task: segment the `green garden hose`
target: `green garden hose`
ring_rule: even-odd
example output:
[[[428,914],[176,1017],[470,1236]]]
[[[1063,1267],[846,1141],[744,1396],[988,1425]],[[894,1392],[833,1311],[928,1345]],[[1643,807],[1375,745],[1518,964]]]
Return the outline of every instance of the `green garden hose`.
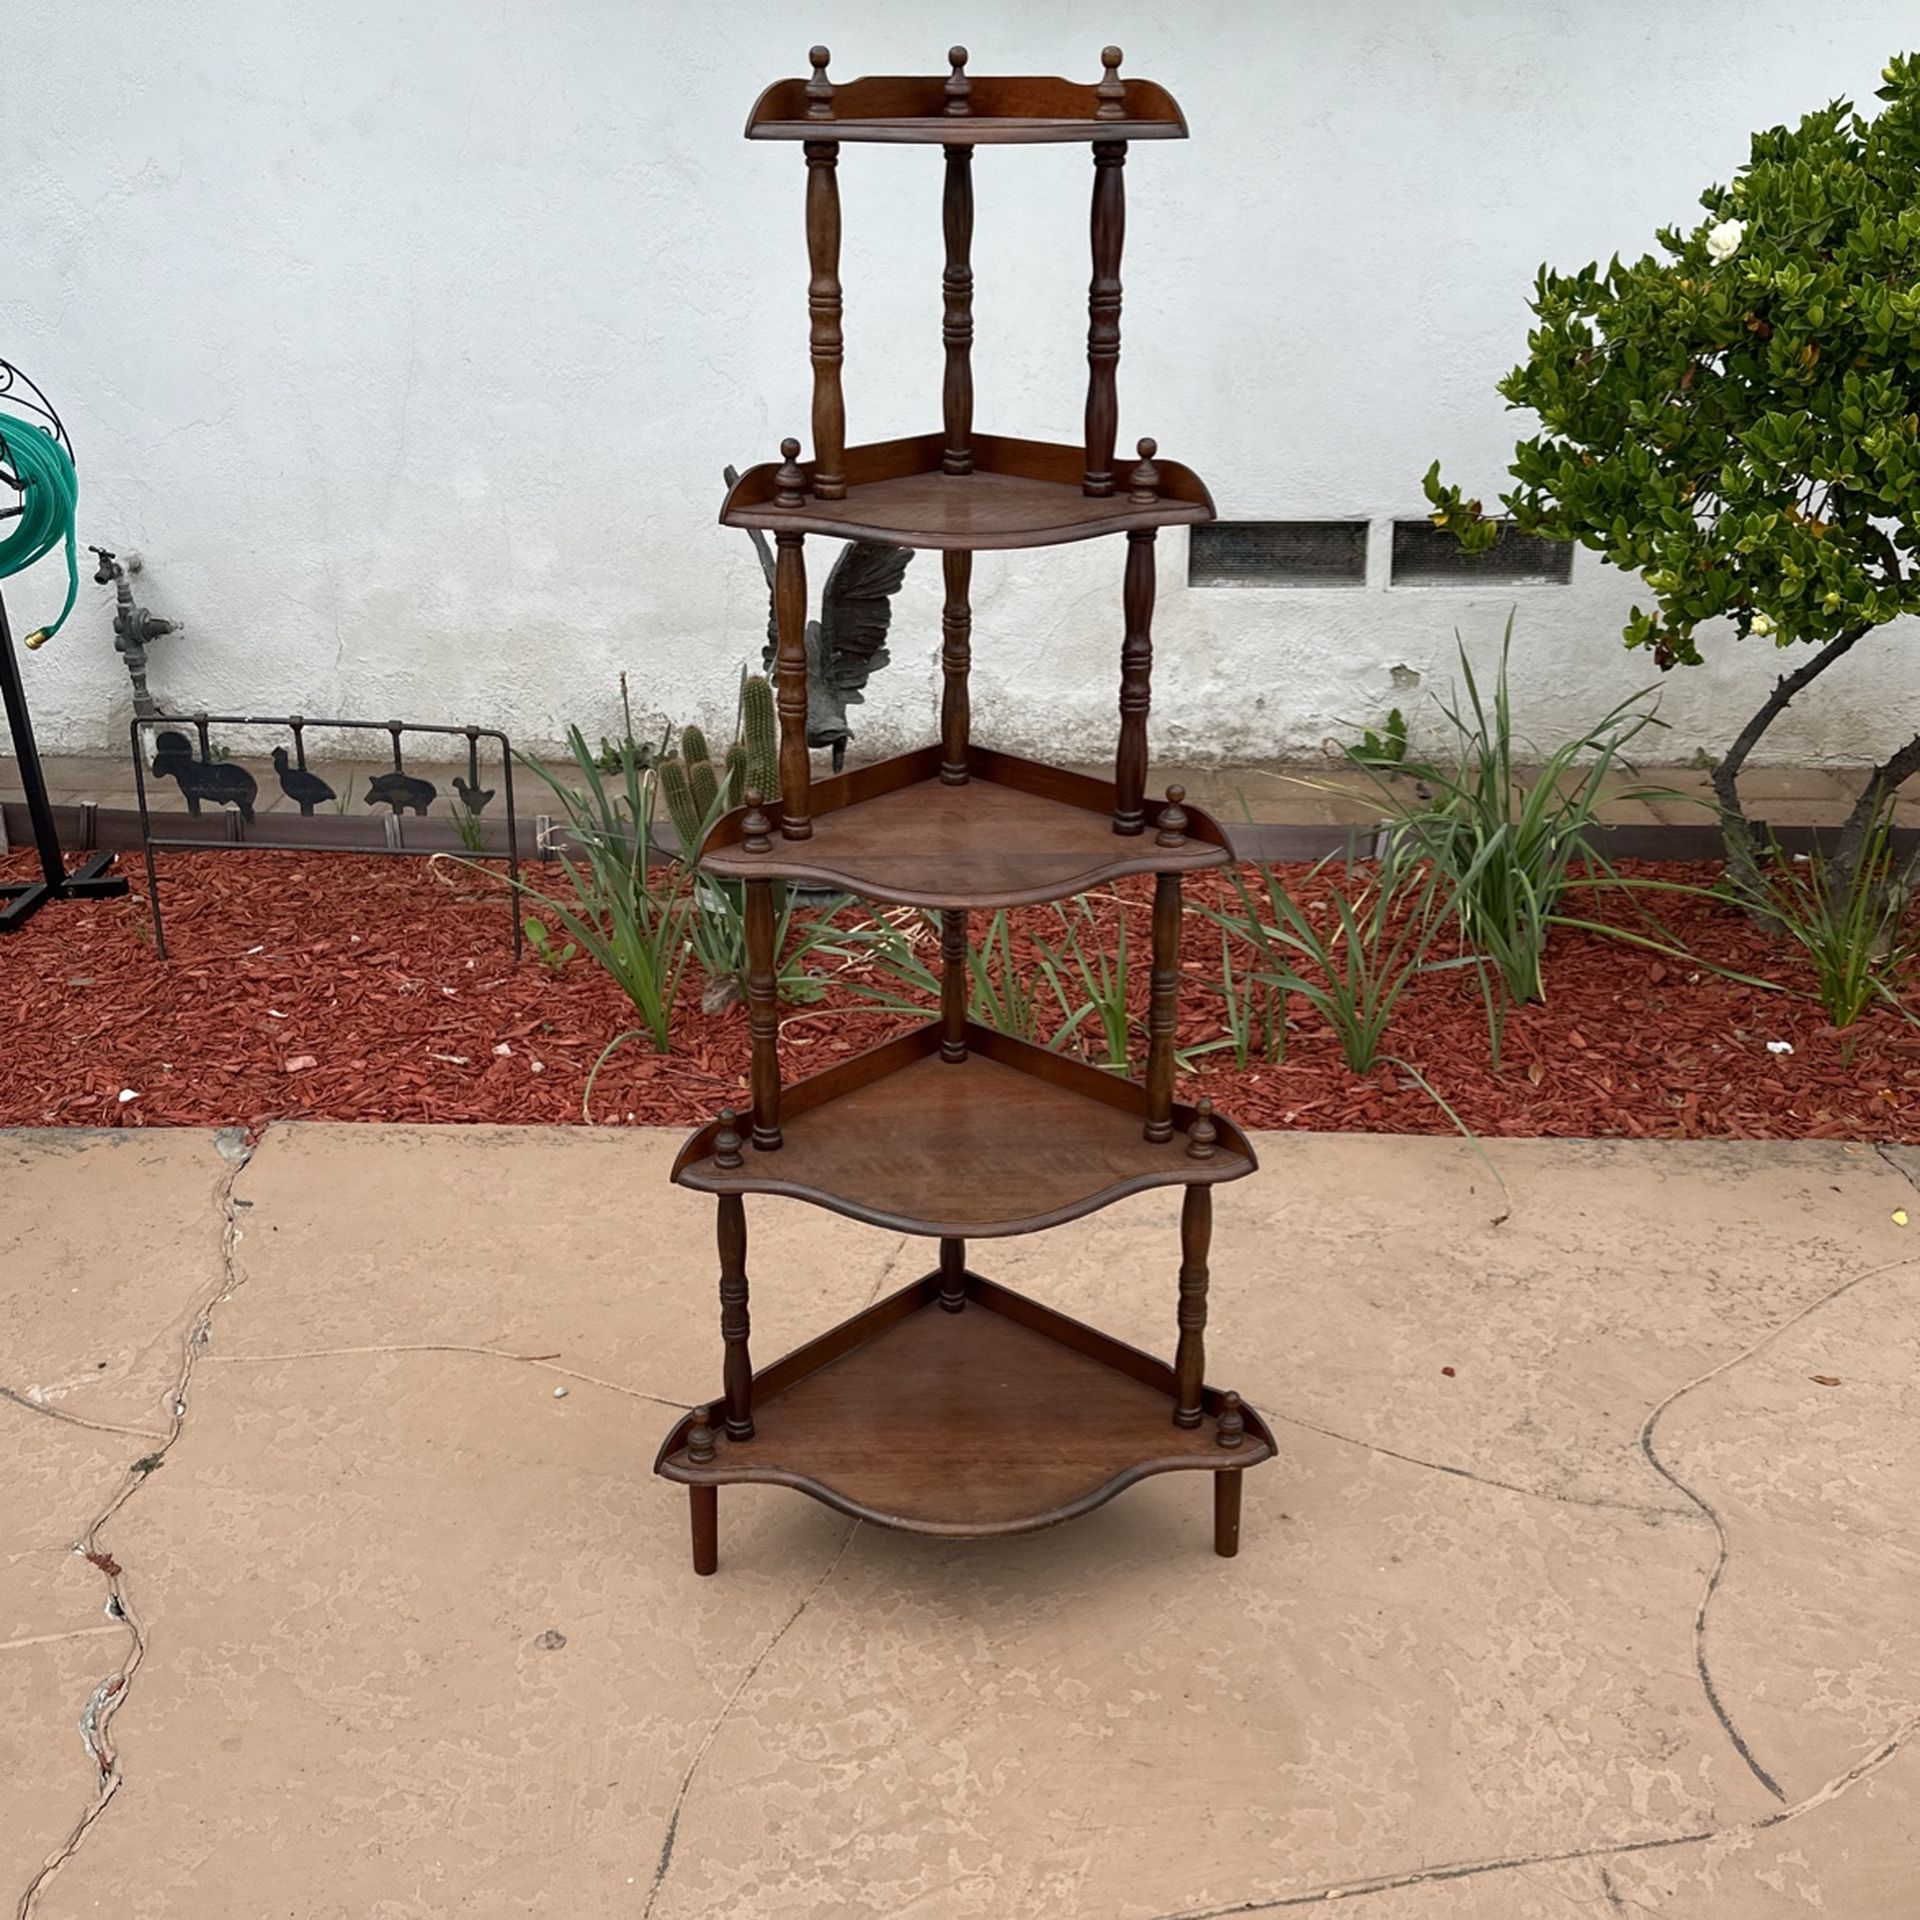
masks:
[[[37,424],[0,413],[0,436],[4,436],[7,463],[24,486],[18,518],[0,525],[0,579],[20,573],[64,543],[68,581],[65,603],[52,624],[26,635],[24,644],[30,649],[38,647],[62,627],[76,603],[79,581],[76,551],[77,474],[71,459],[59,441]]]

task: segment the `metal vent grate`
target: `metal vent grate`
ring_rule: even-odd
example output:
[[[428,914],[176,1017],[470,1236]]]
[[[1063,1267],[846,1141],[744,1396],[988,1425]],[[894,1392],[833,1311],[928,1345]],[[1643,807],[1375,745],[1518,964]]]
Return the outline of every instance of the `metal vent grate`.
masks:
[[[1217,522],[1193,527],[1189,545],[1188,584],[1195,587],[1363,587],[1366,575],[1368,523],[1363,521],[1267,521]]]
[[[1394,522],[1391,562],[1391,584],[1397,587],[1471,587],[1487,585],[1567,585],[1571,580],[1573,544],[1523,533],[1504,523],[1494,544],[1481,553],[1465,553],[1451,534],[1423,519]]]

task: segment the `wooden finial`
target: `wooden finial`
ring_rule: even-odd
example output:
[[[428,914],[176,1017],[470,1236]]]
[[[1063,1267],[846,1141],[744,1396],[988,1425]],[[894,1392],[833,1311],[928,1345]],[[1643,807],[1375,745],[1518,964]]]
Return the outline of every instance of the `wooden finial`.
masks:
[[[744,796],[746,811],[742,822],[744,850],[754,853],[766,853],[771,851],[771,822],[764,810],[763,796],[756,788],[748,788]]]
[[[723,1108],[719,1117],[719,1129],[714,1142],[714,1162],[717,1167],[729,1170],[739,1169],[743,1164],[742,1141],[737,1128],[737,1114],[732,1108]]]
[[[1103,121],[1125,118],[1124,100],[1125,88],[1118,76],[1118,70],[1123,58],[1122,50],[1116,46],[1108,45],[1102,52],[1103,77],[1095,89],[1099,102],[1095,117]]]
[[[715,1439],[707,1407],[696,1410],[686,1444],[687,1460],[693,1464],[708,1465],[714,1460],[716,1452]]]
[[[955,45],[949,49],[950,74],[945,83],[945,113],[955,118],[970,115],[970,81],[964,70],[970,55],[964,46]]]
[[[1167,805],[1157,814],[1156,823],[1158,830],[1156,841],[1159,846],[1169,848],[1180,846],[1184,843],[1189,820],[1182,804],[1185,798],[1185,788],[1176,784],[1167,789]]]
[[[1130,499],[1133,504],[1153,506],[1158,500],[1159,473],[1154,463],[1158,443],[1151,438],[1141,438],[1136,445],[1140,461],[1132,470],[1129,477],[1131,489]]]
[[[826,46],[816,45],[810,49],[809,56],[812,73],[805,85],[804,92],[808,102],[807,115],[808,120],[831,120],[833,116],[834,85],[828,80],[826,72],[831,56]]]
[[[1243,1442],[1245,1427],[1240,1398],[1237,1392],[1229,1391],[1223,1394],[1216,1435],[1217,1444],[1223,1448],[1231,1449],[1239,1447]]]
[[[1210,1098],[1203,1096],[1196,1102],[1195,1117],[1189,1131],[1188,1157],[1198,1160],[1210,1159],[1215,1151],[1218,1135],[1213,1119],[1213,1107]]]
[[[798,463],[801,442],[790,436],[781,442],[783,462],[776,475],[776,505],[787,508],[795,508],[804,504],[804,475]]]

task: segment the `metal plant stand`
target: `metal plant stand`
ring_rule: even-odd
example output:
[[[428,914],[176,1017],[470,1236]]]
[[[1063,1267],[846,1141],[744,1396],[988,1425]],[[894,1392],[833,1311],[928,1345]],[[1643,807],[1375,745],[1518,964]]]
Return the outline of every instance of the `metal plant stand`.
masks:
[[[56,901],[124,896],[128,881],[109,872],[116,856],[110,851],[98,853],[71,874],[67,870],[47,792],[4,598],[0,595],[0,690],[41,872],[39,880],[0,884],[0,933],[18,930],[42,907]],[[6,361],[0,359],[0,483],[17,494],[25,491],[6,444],[7,407],[41,419],[71,455],[71,445],[56,413],[35,384]],[[0,506],[0,522],[18,518],[24,510],[18,505]],[[18,431],[40,431],[36,425],[15,423]]]

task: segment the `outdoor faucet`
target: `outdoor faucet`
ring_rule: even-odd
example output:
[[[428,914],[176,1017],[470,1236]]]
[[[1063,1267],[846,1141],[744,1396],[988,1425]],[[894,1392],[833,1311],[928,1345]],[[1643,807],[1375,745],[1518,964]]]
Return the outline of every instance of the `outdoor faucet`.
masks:
[[[98,547],[89,547],[99,560],[94,577],[98,583],[116,585],[116,607],[113,623],[116,650],[123,656],[133,685],[135,714],[141,718],[157,718],[160,710],[147,689],[148,642],[179,630],[179,625],[135,604],[128,577],[143,568],[139,554],[130,554],[123,565],[111,551]]]

